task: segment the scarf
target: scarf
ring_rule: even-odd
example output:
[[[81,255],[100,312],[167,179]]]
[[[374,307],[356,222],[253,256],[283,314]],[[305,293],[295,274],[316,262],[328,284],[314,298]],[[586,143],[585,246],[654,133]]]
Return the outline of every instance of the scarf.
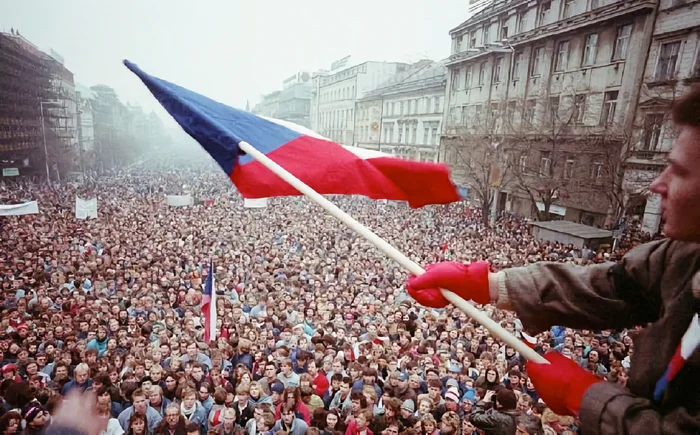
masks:
[[[696,313],[691,322],[669,364],[661,379],[657,382],[653,397],[656,402],[660,402],[664,398],[666,390],[669,384],[683,367],[692,354],[700,345],[700,316]]]
[[[194,414],[197,409],[197,405],[196,401],[195,403],[190,409],[186,408],[183,401],[181,404],[181,412],[183,416],[189,420],[191,420],[192,415]]]

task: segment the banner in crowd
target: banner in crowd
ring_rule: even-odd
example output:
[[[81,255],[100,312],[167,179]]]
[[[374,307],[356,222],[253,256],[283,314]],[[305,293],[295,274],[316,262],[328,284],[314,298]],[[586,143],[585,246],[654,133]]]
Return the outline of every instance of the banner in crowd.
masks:
[[[97,218],[97,198],[86,200],[76,196],[75,215],[76,219]]]
[[[0,216],[15,216],[31,214],[39,214],[38,203],[35,201],[31,201],[20,204],[0,205]]]
[[[268,198],[249,199],[245,198],[244,199],[244,208],[266,208],[267,206]]]
[[[177,207],[190,206],[194,204],[194,201],[192,195],[186,194],[188,195],[166,195],[166,201],[167,205]]]

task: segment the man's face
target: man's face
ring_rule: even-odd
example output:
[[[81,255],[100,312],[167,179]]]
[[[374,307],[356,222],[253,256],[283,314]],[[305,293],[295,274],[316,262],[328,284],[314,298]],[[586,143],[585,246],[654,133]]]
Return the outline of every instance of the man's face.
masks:
[[[75,370],[74,372],[75,380],[79,383],[81,384],[87,381],[88,376],[88,372],[85,370]]]
[[[133,402],[134,410],[145,414],[146,413],[147,403],[146,396],[133,396],[132,398]]]
[[[203,372],[201,367],[196,367],[192,369],[192,373],[191,374],[193,378],[197,381],[199,381],[201,380],[203,376]]]
[[[284,422],[287,425],[291,425],[295,417],[294,412],[292,411],[284,411],[282,415]]]
[[[152,390],[149,396],[149,401],[150,405],[155,407],[160,405],[162,400],[162,397],[158,389],[154,389],[156,390]]]
[[[188,345],[186,350],[189,357],[191,358],[195,358],[197,355],[197,345],[193,343],[193,344]]]
[[[348,393],[349,394],[351,386],[350,385],[345,383],[346,382],[342,382],[340,388],[341,396],[345,397]]]
[[[650,186],[651,191],[660,195],[664,222],[663,230],[666,236],[673,239],[691,241],[700,241],[700,170],[696,169],[700,166],[700,128],[692,127],[683,127],[668,157],[668,165]]]

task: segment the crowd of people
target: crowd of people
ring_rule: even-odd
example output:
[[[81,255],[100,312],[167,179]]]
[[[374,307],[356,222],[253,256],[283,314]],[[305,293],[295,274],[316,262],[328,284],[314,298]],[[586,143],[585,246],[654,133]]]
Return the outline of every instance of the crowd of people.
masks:
[[[74,390],[94,392],[98,412],[107,422],[106,435],[287,434],[474,434],[478,433],[563,434],[577,431],[574,418],[555,415],[538,396],[526,374],[523,357],[457,309],[434,310],[417,305],[404,290],[407,273],[361,238],[304,198],[276,198],[264,209],[247,209],[226,177],[213,171],[187,170],[152,172],[136,170],[81,184],[55,183],[51,186],[22,182],[0,186],[0,204],[37,200],[41,214],[0,218],[1,354],[2,435],[43,433],[64,397]],[[617,260],[632,246],[648,238],[635,233],[613,250],[607,248],[596,251],[534,240],[522,219],[504,215],[491,227],[484,226],[477,210],[466,202],[414,210],[401,203],[335,196],[333,201],[421,265],[446,260],[469,262],[488,260],[496,270],[541,261],[588,263]],[[555,327],[537,336],[536,351],[556,350],[607,381],[625,385],[635,330],[591,331]],[[218,325],[214,342],[203,341],[202,290],[213,261]],[[519,336],[528,328],[513,314],[488,305],[481,307],[507,330]],[[73,209],[76,196],[98,198],[98,219],[76,220]],[[187,192],[199,201],[191,207],[167,207],[164,195]]]

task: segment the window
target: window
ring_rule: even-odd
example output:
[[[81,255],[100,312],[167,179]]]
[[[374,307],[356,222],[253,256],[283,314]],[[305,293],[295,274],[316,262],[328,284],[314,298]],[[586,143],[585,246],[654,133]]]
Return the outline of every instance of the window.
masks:
[[[438,132],[438,126],[433,126],[431,130],[432,131],[431,144],[432,145],[436,145],[438,142],[439,133]]]
[[[416,143],[417,139],[417,124],[414,123],[411,128],[411,143],[414,144]]]
[[[536,100],[527,100],[524,105],[523,115],[523,119],[526,123],[531,125],[534,123],[534,119],[536,104]]]
[[[626,59],[629,42],[631,36],[632,30],[632,26],[633,25],[629,24],[618,27],[617,31],[617,35],[614,48],[613,55],[613,61]]]
[[[569,48],[569,41],[561,41],[558,45],[556,63],[555,67],[555,71],[564,71],[568,68]]]
[[[410,104],[409,111],[410,109],[410,114],[415,114],[416,112],[417,100],[411,100],[409,104]]]
[[[401,125],[400,125],[399,124],[398,131],[397,143],[402,143],[403,136],[404,130]]]
[[[480,85],[484,85],[485,79],[485,75],[487,67],[487,62],[482,62],[480,65],[479,75],[479,79],[478,84]]]
[[[391,113],[394,115],[399,115],[399,113],[397,111],[396,102],[392,102],[391,104],[392,108]]]
[[[490,40],[489,35],[489,26],[491,25],[487,25],[483,28],[482,33],[482,45],[486,45],[489,44]]]
[[[563,177],[568,180],[573,178],[575,165],[575,161],[572,159],[567,159],[565,163]]]
[[[470,32],[469,39],[469,48],[475,48],[477,44],[477,41],[476,30],[474,30]]]
[[[586,103],[587,99],[587,95],[575,95],[574,100],[574,109],[573,107],[574,112],[572,118],[575,122],[579,123],[583,123],[585,119]]]
[[[493,79],[494,83],[498,83],[501,82],[501,73],[503,61],[503,57],[499,57],[495,59],[494,68],[494,75]]]
[[[424,124],[423,127],[423,139],[422,144],[423,144],[427,145],[429,140],[429,126],[426,124]]]
[[[584,53],[583,55],[582,66],[589,66],[594,65],[596,61],[597,49],[598,33],[586,35],[585,42]]]
[[[551,8],[551,3],[552,2],[549,1],[542,3],[539,8],[539,13],[537,19],[537,26],[539,27],[544,25],[548,23],[548,19]]]
[[[468,66],[466,69],[465,78],[465,88],[470,88],[472,83],[472,66]]]
[[[644,119],[644,124],[642,150],[653,151],[658,151],[660,142],[661,131],[664,121],[664,114],[647,114]]]
[[[515,113],[517,109],[516,103],[517,102],[513,101],[507,104],[507,109],[506,107],[507,113],[507,117],[509,124],[513,125],[514,121]]]
[[[589,6],[588,10],[592,10],[596,9],[600,6],[599,3],[600,3],[599,0],[589,0]]]
[[[602,122],[606,125],[612,124],[614,121],[618,96],[618,91],[609,91],[605,92],[604,99],[603,113]]]
[[[439,113],[443,110],[441,109],[442,105],[443,97],[435,97],[435,113]]]
[[[541,71],[542,59],[544,51],[544,47],[536,47],[533,51],[531,65],[531,69],[530,74],[533,78],[541,75]]]
[[[523,11],[518,14],[517,23],[517,33],[521,33],[527,30],[527,11]]]
[[[394,124],[392,123],[388,125],[388,130],[387,143],[393,143],[393,138]]]
[[[503,40],[507,40],[509,35],[508,32],[509,28],[507,19],[504,19],[501,23],[501,30],[500,39]]]
[[[521,52],[516,52],[513,56],[513,68],[511,76],[513,81],[519,80],[520,78],[520,68],[522,63],[523,53]]]
[[[569,18],[574,15],[574,10],[575,0],[564,0],[564,4],[562,18],[564,19]]]
[[[520,173],[526,173],[527,171],[527,156],[525,155],[519,157],[519,169]]]
[[[549,111],[550,119],[552,123],[556,122],[559,118],[560,96],[555,96],[557,97],[550,97],[549,104]]]
[[[481,105],[476,105],[474,108],[474,118],[475,124],[479,124],[481,119],[481,115],[482,107]]]
[[[679,40],[674,42],[666,43],[661,45],[656,71],[656,80],[668,80],[675,77],[676,69],[681,43]]]
[[[551,152],[547,151],[542,151],[540,157],[540,164],[539,173],[540,177],[551,177]]]
[[[432,100],[430,98],[426,98],[426,113],[431,113],[432,105]]]
[[[405,103],[406,102],[402,101],[400,103],[400,110],[399,115],[402,115],[402,117],[405,113]]]
[[[593,162],[591,165],[590,176],[591,181],[595,182],[599,182],[601,180],[602,174],[602,163],[597,162]]]

